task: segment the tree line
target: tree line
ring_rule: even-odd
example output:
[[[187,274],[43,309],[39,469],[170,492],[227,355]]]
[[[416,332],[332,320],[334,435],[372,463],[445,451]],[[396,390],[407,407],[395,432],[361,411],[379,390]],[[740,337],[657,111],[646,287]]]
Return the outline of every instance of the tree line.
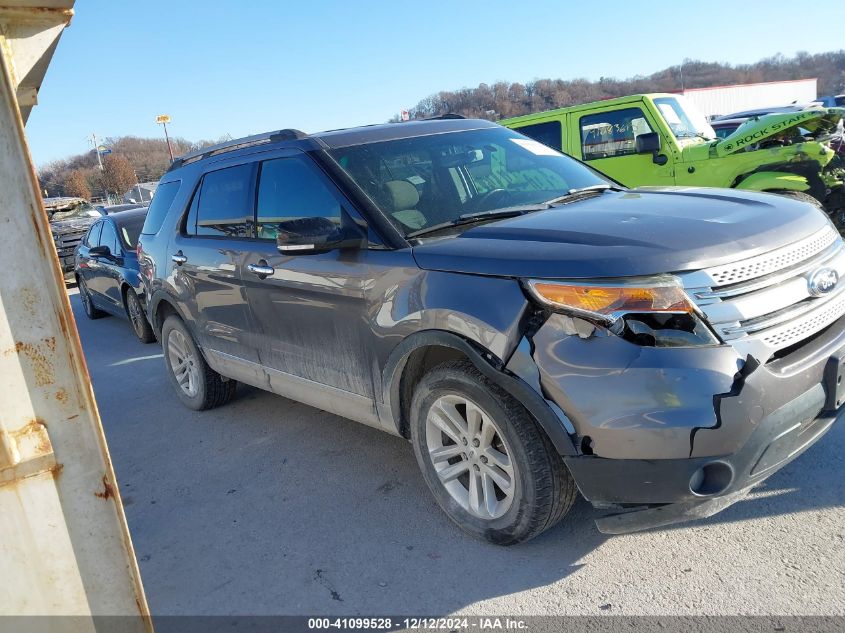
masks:
[[[427,118],[452,113],[474,118],[495,120],[600,100],[641,93],[679,91],[683,89],[810,78],[818,78],[818,95],[845,93],[845,50],[815,54],[800,52],[793,57],[778,55],[750,64],[733,65],[714,62],[687,60],[681,65],[672,66],[646,76],[637,76],[625,79],[602,77],[596,81],[584,79],[537,79],[527,83],[497,82],[491,85],[485,83],[457,90],[439,92],[423,99],[408,111],[411,119]],[[396,115],[390,121],[400,121],[400,115]]]
[[[475,87],[437,93],[422,100],[409,110],[410,118],[425,118],[452,113],[494,120],[604,99],[640,93],[676,91],[680,89],[818,77],[818,91],[820,95],[845,93],[845,50],[817,54],[799,53],[792,57],[778,55],[750,64],[739,65],[687,60],[681,65],[672,66],[647,76],[637,76],[623,80],[603,77],[596,81],[584,79],[538,79],[525,83],[498,82],[491,85],[483,83]],[[121,195],[137,182],[157,181],[170,164],[166,140],[125,136],[105,139],[103,144],[113,151],[104,157],[101,172],[94,150],[50,163],[41,168],[38,173],[43,194],[51,196],[103,197],[105,193]],[[181,138],[172,138],[173,154],[177,155],[224,140],[191,142]],[[398,114],[391,121],[401,119]]]
[[[42,193],[45,197],[70,196],[88,199],[103,197],[107,194],[120,196],[138,182],[158,181],[170,165],[170,160],[166,140],[160,139],[126,136],[107,138],[101,144],[112,151],[102,156],[103,169],[100,170],[96,152],[93,150],[49,163],[39,169],[38,176]],[[219,141],[205,140],[193,143],[179,137],[171,139],[174,157]]]

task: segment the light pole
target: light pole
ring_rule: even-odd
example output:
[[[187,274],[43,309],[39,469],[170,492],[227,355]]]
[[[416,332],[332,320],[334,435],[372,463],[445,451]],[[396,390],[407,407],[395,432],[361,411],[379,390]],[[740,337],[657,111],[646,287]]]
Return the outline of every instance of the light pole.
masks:
[[[170,159],[172,163],[173,160],[173,154],[171,145],[167,130],[166,124],[171,121],[170,115],[158,115],[156,118],[156,123],[163,125],[165,136],[167,143]]]

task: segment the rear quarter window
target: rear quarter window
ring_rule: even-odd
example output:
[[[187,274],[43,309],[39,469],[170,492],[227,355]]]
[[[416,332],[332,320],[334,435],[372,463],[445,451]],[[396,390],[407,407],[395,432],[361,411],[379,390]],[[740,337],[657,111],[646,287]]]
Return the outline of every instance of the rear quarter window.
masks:
[[[148,235],[156,234],[160,229],[175,198],[180,188],[181,181],[173,181],[166,183],[160,184],[156,190],[145,221],[141,233]]]

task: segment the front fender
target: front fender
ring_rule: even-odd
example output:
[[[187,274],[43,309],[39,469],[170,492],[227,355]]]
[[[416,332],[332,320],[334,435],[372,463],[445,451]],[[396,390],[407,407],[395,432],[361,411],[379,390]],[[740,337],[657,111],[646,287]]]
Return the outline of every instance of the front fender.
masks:
[[[780,190],[804,192],[810,190],[810,185],[808,181],[805,177],[798,175],[779,172],[758,172],[748,176],[736,185],[736,189],[741,189],[755,191],[769,191]]]
[[[383,374],[382,403],[376,403],[381,417],[393,420],[398,435],[402,435],[401,382],[403,371],[411,354],[422,348],[434,346],[450,348],[459,351],[469,359],[477,369],[491,381],[515,397],[528,411],[544,431],[559,454],[568,456],[576,455],[577,451],[564,424],[543,396],[522,379],[499,366],[498,359],[477,344],[451,332],[432,330],[417,332],[404,340],[393,352],[387,362]]]

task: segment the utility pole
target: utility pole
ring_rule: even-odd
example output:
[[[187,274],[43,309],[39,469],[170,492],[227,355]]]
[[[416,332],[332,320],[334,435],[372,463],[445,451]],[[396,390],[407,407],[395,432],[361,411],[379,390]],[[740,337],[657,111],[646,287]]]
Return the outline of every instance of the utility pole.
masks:
[[[173,155],[171,143],[169,137],[167,130],[166,124],[171,121],[170,115],[158,115],[156,118],[156,123],[163,125],[164,131],[169,153],[170,159],[172,163],[173,160]]]
[[[97,155],[99,167],[101,173],[104,169],[101,158],[98,141],[95,133],[91,133],[93,145]]]
[[[103,188],[104,189],[106,205],[111,202],[108,190],[106,186],[104,174],[104,168],[101,157],[98,141],[95,133],[92,133],[91,137],[97,157],[98,161],[99,168],[101,172]]]

